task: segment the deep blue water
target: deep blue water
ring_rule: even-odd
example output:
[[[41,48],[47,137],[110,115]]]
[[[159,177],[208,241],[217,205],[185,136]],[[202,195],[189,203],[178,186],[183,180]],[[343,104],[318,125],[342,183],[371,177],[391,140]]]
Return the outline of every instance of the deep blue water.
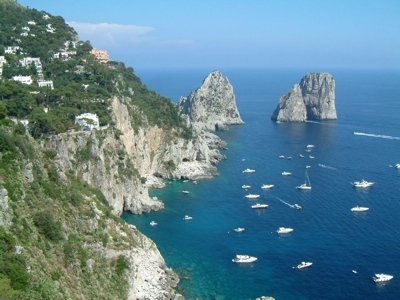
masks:
[[[400,171],[391,166],[400,162],[400,71],[334,70],[321,70],[332,73],[336,82],[336,95],[337,121],[276,124],[269,119],[281,96],[306,74],[308,70],[221,70],[222,74],[228,77],[234,88],[238,108],[245,125],[231,126],[229,131],[217,133],[228,143],[229,149],[223,152],[228,158],[218,166],[219,176],[209,180],[200,180],[197,185],[183,181],[168,182],[166,189],[150,191],[152,196],[156,196],[165,202],[165,210],[143,215],[122,214],[122,218],[135,225],[156,243],[168,265],[181,275],[179,287],[188,299],[253,299],[264,294],[280,299],[400,299]],[[136,73],[149,88],[176,101],[201,85],[202,81],[212,70],[144,70]],[[239,265],[231,261],[236,254],[249,254],[259,258],[255,263]],[[312,187],[311,191],[297,191],[294,186],[304,183],[305,165],[311,165],[308,172]],[[374,284],[372,275],[381,272],[394,275],[394,279],[383,285]],[[350,182],[362,179],[375,182],[375,186],[365,189],[354,189]],[[302,261],[313,261],[311,268],[300,270],[291,268]],[[350,208],[356,205],[368,206],[370,210],[363,213],[351,213]],[[281,226],[294,228],[292,233],[279,236],[275,231]],[[251,204],[266,203],[270,206],[264,210],[251,210]],[[249,193],[261,194],[258,200],[249,200],[243,196]],[[275,183],[273,190],[261,190],[262,183]],[[304,209],[296,210],[284,203],[299,203]],[[316,145],[310,154],[305,152],[307,144]],[[245,227],[245,232],[237,233],[232,230],[237,227]],[[294,160],[278,159],[279,155],[292,156]],[[256,169],[256,173],[241,173],[246,168]],[[240,187],[244,184],[252,185],[247,193]],[[285,170],[293,173],[286,178],[280,174]],[[185,214],[194,217],[189,221],[182,220]],[[159,224],[153,227],[149,224],[153,220]],[[182,194],[181,190],[188,190],[191,194]],[[369,135],[354,135],[355,131]]]

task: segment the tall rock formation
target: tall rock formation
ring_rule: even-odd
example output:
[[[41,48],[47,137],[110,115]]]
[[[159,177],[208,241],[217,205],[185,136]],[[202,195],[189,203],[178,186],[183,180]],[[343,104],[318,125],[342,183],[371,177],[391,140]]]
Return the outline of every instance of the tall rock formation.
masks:
[[[306,120],[333,120],[337,119],[337,115],[335,105],[335,82],[332,76],[328,73],[307,73],[301,80],[300,84],[295,84],[290,91],[281,97],[278,105],[272,115],[271,119],[276,121],[287,122],[293,121],[296,122],[302,122]]]
[[[190,118],[194,126],[207,131],[226,130],[227,125],[236,124],[244,124],[237,109],[235,97],[232,86],[227,78],[223,78],[222,74],[218,71],[214,71],[205,78],[201,87],[190,93],[189,97],[182,97],[179,103],[183,110]]]

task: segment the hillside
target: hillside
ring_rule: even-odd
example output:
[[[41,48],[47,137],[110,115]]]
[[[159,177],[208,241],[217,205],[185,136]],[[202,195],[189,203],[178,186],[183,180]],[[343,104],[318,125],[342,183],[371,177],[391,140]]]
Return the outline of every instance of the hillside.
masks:
[[[176,104],[147,88],[134,73],[134,69],[121,62],[101,60],[91,53],[92,47],[89,41],[79,41],[74,29],[65,24],[64,19],[46,12],[25,8],[10,0],[0,0],[0,65],[2,73],[0,89],[0,295],[13,299],[182,299],[175,291],[179,278],[165,263],[155,244],[136,229],[118,218],[123,210],[139,213],[162,209],[164,205],[160,199],[151,199],[148,194],[149,187],[163,185],[161,179],[206,178],[218,174],[214,165],[222,158],[217,149],[220,140],[214,135],[192,130],[192,125]],[[82,116],[83,123],[76,122],[78,116]]]

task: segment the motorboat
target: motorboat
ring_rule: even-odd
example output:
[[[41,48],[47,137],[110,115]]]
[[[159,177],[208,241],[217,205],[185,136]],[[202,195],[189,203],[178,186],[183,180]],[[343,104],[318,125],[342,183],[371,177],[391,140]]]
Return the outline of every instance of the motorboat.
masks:
[[[302,184],[298,186],[296,186],[296,189],[307,190],[311,190],[311,186],[307,171],[305,173],[305,183]]]
[[[352,182],[352,184],[355,188],[356,187],[364,188],[372,186],[375,183],[373,182],[369,182],[363,179],[360,181],[358,181]]]
[[[258,258],[247,255],[236,255],[236,256],[232,261],[236,263],[248,263],[256,261],[257,259]]]
[[[189,191],[185,190],[183,190],[182,193],[189,194]]]
[[[302,209],[302,207],[300,205],[296,204],[293,205],[294,208],[300,210],[298,209]]]
[[[311,152],[311,149],[307,149],[306,152]]]
[[[245,228],[237,227],[239,228],[235,228],[234,231],[237,232],[241,232],[245,230]]]
[[[279,227],[279,228],[276,232],[280,234],[289,233],[293,231],[293,229],[291,228]]]
[[[400,169],[400,163],[398,163],[394,166],[398,169]]]
[[[260,187],[263,189],[270,189],[274,187],[274,184],[264,184]]]
[[[257,204],[251,206],[251,208],[255,209],[259,209],[266,208],[269,206],[266,204],[261,204],[257,203]]]
[[[315,157],[310,155],[309,157],[310,159],[314,159]]]
[[[158,224],[154,221],[151,221],[150,224],[152,226],[154,226]]]
[[[364,207],[356,206],[350,209],[352,210],[350,211],[355,212],[363,212],[369,210],[369,209],[368,207]]]
[[[244,170],[243,173],[252,173],[256,171],[254,169],[250,169],[248,168]]]
[[[314,263],[311,262],[302,262],[295,268],[300,269],[302,269],[310,266]]]
[[[306,146],[308,147],[306,148],[314,148],[314,145],[310,144]]]
[[[376,274],[375,275],[373,278],[374,281],[378,283],[381,282],[386,282],[391,280],[394,276],[392,275],[380,273]]]
[[[293,174],[291,172],[283,171],[282,174],[283,176],[287,176]]]
[[[251,199],[259,198],[261,196],[257,194],[249,194],[244,197]]]
[[[304,155],[303,154],[299,154],[300,159],[301,158],[304,158]]]
[[[280,159],[284,159],[286,157],[284,155],[280,155],[279,157]]]
[[[244,189],[248,189],[252,187],[249,185],[242,185],[243,190]]]
[[[185,215],[186,216],[182,219],[186,220],[190,220],[193,218],[191,216]]]
[[[197,184],[197,181],[193,181],[193,184]]]
[[[292,160],[292,158],[293,157],[289,156],[288,155],[287,160]]]
[[[311,166],[310,165],[306,165],[306,168],[311,168]]]

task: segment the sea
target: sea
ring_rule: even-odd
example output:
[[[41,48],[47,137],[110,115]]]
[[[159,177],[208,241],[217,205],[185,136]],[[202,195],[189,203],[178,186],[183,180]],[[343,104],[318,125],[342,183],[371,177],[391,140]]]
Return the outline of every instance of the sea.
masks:
[[[254,299],[261,296],[271,296],[278,300],[291,299],[400,299],[400,170],[395,167],[400,161],[400,70],[374,70],[334,69],[313,70],[299,69],[231,69],[218,70],[232,83],[238,109],[245,124],[230,126],[228,131],[216,133],[227,143],[227,149],[221,151],[227,158],[217,166],[219,175],[212,179],[192,181],[167,181],[165,189],[151,189],[149,195],[158,197],[166,204],[163,211],[136,215],[125,212],[120,216],[154,241],[168,265],[180,275],[180,282],[177,288],[187,299]],[[281,97],[309,71],[330,72],[336,81],[336,106],[338,119],[334,121],[312,121],[300,123],[275,123],[270,118]],[[136,74],[148,88],[176,102],[200,86],[212,69],[137,70]],[[393,274],[394,279],[384,284],[377,284],[372,280],[375,273]],[[238,254],[258,257],[256,262],[239,264],[231,261]],[[354,188],[351,183],[364,179],[375,183],[370,188]],[[312,190],[299,190],[294,187],[304,183],[306,171],[312,185]],[[349,210],[356,205],[368,207],[369,211],[356,213]],[[275,231],[280,227],[294,228],[290,234],[279,234]],[[303,261],[312,262],[312,266],[304,269],[293,268]],[[268,204],[267,209],[251,209],[255,203]],[[275,184],[269,191],[261,189],[261,184]],[[245,197],[249,193],[261,195],[256,200]],[[239,226],[246,229],[238,234],[233,230]],[[254,169],[255,173],[242,173],[246,168]],[[281,176],[282,171],[292,172],[291,176]],[[244,184],[252,186],[247,190],[241,189]],[[295,203],[301,206],[300,210],[292,208]],[[185,215],[191,216],[192,220],[183,220]],[[315,145],[308,153],[307,145]],[[157,222],[157,226],[149,226],[151,221]]]

